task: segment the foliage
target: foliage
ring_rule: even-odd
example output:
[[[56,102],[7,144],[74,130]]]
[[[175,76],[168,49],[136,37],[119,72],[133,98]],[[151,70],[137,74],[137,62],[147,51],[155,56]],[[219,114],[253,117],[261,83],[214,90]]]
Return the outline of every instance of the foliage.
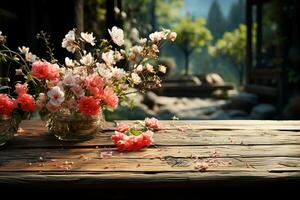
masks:
[[[157,1],[156,15],[158,19],[158,22],[161,26],[166,27],[170,26],[170,24],[175,23],[180,19],[179,14],[178,14],[183,5],[183,1],[181,0],[161,0]]]
[[[203,47],[209,44],[209,43],[213,38],[212,34],[211,33],[207,28],[205,19],[201,17],[194,19],[190,16],[183,16],[178,22],[174,24],[172,28],[177,31],[178,36],[178,40],[177,38],[176,42],[180,47],[185,55],[186,63],[185,68],[185,72],[186,76],[188,74],[189,62],[189,58],[192,53],[196,50],[201,50],[201,47]]]
[[[236,64],[243,64],[246,54],[247,31],[247,26],[243,24],[239,24],[241,25],[236,29],[231,32],[225,32],[222,38],[217,41],[215,45],[216,46],[209,46],[209,53],[214,56],[219,55],[224,55],[229,57],[234,60]],[[256,24],[254,24],[253,29],[253,42],[255,45],[256,41]]]

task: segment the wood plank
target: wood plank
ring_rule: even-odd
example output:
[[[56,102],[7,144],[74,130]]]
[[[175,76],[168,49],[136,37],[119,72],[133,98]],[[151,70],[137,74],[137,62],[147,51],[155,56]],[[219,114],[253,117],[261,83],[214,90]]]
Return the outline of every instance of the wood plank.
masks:
[[[188,146],[164,147],[156,148],[152,147],[135,152],[120,152],[116,151],[116,148],[78,148],[66,149],[62,148],[49,150],[44,148],[38,149],[2,149],[0,152],[1,159],[22,159],[25,154],[33,160],[38,159],[41,157],[49,160],[57,158],[64,158],[68,152],[68,158],[77,158],[81,156],[90,157],[98,157],[102,155],[103,157],[108,158],[112,157],[122,159],[139,159],[147,158],[149,159],[166,157],[183,158],[191,157],[196,158],[208,158],[212,157],[225,158],[232,158],[236,157],[240,158],[255,157],[300,157],[300,145],[274,145],[252,146],[228,146]],[[106,156],[106,154],[113,154],[110,156]]]
[[[267,86],[256,84],[249,84],[244,86],[245,91],[249,92],[250,93],[254,93],[262,96],[277,97],[279,92],[278,91],[277,86]]]
[[[12,187],[22,185],[22,187],[28,187],[37,189],[41,188],[50,189],[64,189],[69,188],[73,190],[76,189],[94,189],[117,188],[132,188],[136,189],[143,188],[174,188],[188,188],[192,187],[201,188],[201,192],[208,188],[219,189],[217,188],[226,186],[226,188],[234,187],[236,188],[246,187],[248,191],[250,186],[258,187],[262,186],[265,190],[268,185],[273,189],[280,183],[280,189],[286,188],[284,186],[299,185],[300,173],[271,173],[263,171],[257,171],[255,174],[251,172],[240,172],[237,174],[219,171],[201,173],[196,172],[176,173],[169,172],[161,173],[150,173],[144,174],[137,172],[115,172],[93,173],[86,174],[70,172],[55,173],[55,174],[41,172],[39,173],[25,172],[19,173],[0,173],[0,182],[1,188]]]
[[[227,130],[236,130],[234,129],[243,130],[241,129],[250,130],[260,129],[269,130],[300,130],[300,121],[287,121],[265,120],[205,120],[201,121],[197,120],[179,120],[174,122],[174,120],[172,121],[165,120],[161,121],[163,129],[177,129],[181,127],[183,128],[194,129],[218,130],[220,129]],[[126,123],[127,123],[127,121],[122,121]],[[131,122],[129,121],[128,121],[129,124]]]
[[[220,153],[213,148],[209,149],[193,148],[178,148],[150,149],[138,152],[124,153],[117,152],[111,149],[40,149],[4,150],[0,152],[1,159],[0,164],[0,171],[4,172],[37,171],[79,171],[83,172],[114,171],[130,171],[151,172],[172,171],[176,172],[181,171],[195,171],[195,163],[199,162],[203,162],[209,165],[209,170],[242,171],[270,170],[275,169],[289,170],[291,169],[300,171],[300,165],[299,148],[293,145],[292,151],[279,147],[278,151],[283,150],[289,156],[297,156],[295,157],[288,157],[282,156],[278,157],[270,156],[266,153],[270,148],[251,148],[247,151],[253,150],[261,157],[251,157],[251,153],[246,154],[247,148],[235,154],[235,150],[228,147],[227,151],[222,152],[226,147],[218,149]]]
[[[287,121],[279,120],[201,120],[161,120],[160,122],[164,130],[172,130],[181,128],[188,129],[195,129],[218,130],[250,130],[261,129],[268,130],[283,130],[300,131],[300,120],[291,120]],[[21,122],[21,127],[28,129],[34,130],[38,128],[43,128],[45,122],[38,120],[25,120]],[[104,130],[107,131],[114,130],[115,126],[113,122],[107,122],[104,127]],[[128,123],[130,126],[138,122],[133,120],[128,121],[123,119],[121,122]],[[117,123],[121,121],[116,120]]]
[[[300,144],[300,131],[288,131],[266,130],[207,130],[189,129],[179,128],[175,130],[162,130],[155,133],[154,137],[155,145],[162,146],[175,146],[216,145],[268,145],[283,144],[287,145],[292,144]],[[11,141],[7,144],[7,148],[20,148],[57,147],[71,148],[82,147],[108,147],[112,146],[111,136],[114,132],[108,131],[97,134],[94,139],[78,143],[63,142],[59,141],[53,136],[48,134],[45,128],[41,127],[30,127],[28,130],[24,125],[24,129]]]

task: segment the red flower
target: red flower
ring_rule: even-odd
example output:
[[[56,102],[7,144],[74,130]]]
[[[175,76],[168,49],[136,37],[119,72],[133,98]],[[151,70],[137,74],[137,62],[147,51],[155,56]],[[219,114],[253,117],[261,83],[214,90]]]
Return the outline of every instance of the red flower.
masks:
[[[33,111],[35,106],[35,101],[33,97],[34,96],[32,96],[28,94],[22,94],[24,95],[20,95],[17,99],[18,103],[20,103],[21,107],[22,110],[25,111]]]
[[[2,114],[4,118],[8,117],[8,116],[13,110],[16,107],[17,103],[15,99],[13,99],[9,98],[7,94],[0,94],[0,114]]]
[[[93,97],[89,96],[90,97],[84,96],[79,101],[79,109],[83,115],[91,116],[93,115],[97,115],[101,110],[101,109],[97,100]]]

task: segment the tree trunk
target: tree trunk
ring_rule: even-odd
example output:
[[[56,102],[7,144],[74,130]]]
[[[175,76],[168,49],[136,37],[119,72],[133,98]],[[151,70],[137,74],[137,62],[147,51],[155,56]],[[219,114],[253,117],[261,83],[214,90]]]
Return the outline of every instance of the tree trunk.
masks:
[[[185,51],[187,52],[184,52],[185,58],[185,75],[188,75],[189,73],[189,52]]]

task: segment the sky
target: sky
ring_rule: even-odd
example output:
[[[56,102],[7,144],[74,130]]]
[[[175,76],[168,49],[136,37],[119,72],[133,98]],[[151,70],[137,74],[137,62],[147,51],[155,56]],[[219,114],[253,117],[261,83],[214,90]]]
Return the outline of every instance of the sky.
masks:
[[[186,12],[194,16],[202,16],[206,18],[208,14],[210,7],[213,1],[214,0],[184,0],[184,2],[183,13],[187,13]],[[225,16],[227,17],[231,6],[234,3],[238,1],[239,0],[218,0],[224,15]]]

